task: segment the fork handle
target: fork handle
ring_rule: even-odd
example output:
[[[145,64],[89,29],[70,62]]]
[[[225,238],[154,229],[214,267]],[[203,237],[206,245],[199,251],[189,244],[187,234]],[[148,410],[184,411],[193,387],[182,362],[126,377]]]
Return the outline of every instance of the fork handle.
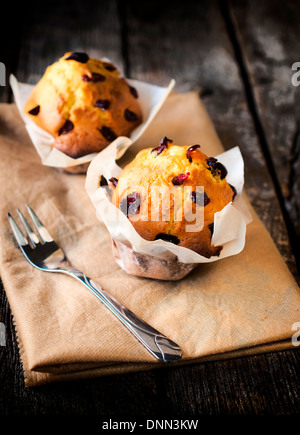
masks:
[[[173,362],[181,358],[182,352],[179,346],[161,333],[152,327],[124,306],[92,280],[82,273],[72,274],[78,279],[102,301],[108,309],[110,309],[117,317],[134,335],[147,349],[154,357],[163,362]]]

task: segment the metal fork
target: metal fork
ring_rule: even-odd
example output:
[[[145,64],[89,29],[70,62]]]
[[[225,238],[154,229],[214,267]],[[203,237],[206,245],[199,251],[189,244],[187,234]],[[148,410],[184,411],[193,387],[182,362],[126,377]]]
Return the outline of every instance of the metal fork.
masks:
[[[36,230],[35,233],[19,209],[17,211],[26,233],[25,237],[9,212],[7,216],[17,242],[26,259],[35,267],[43,271],[64,273],[77,279],[89,289],[96,296],[102,301],[105,305],[134,335],[156,359],[165,362],[172,362],[181,358],[182,354],[181,350],[178,345],[156,330],[149,325],[124,306],[92,280],[80,271],[73,268],[67,259],[63,251],[56,243],[51,236],[34,211],[27,204],[26,207]]]

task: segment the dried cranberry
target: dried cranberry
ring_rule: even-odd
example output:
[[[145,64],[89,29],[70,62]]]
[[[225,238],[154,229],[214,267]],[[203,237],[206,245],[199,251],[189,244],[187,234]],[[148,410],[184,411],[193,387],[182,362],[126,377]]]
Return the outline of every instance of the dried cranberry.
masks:
[[[120,209],[126,216],[138,214],[140,210],[141,199],[140,198],[140,194],[136,192],[133,192],[126,197],[121,200],[120,205]]]
[[[197,145],[194,145],[190,147],[187,150],[187,154],[186,152],[187,157],[191,164],[192,161],[191,154],[194,150],[195,150],[201,147],[199,146],[201,145],[195,144]]]
[[[108,180],[114,185],[112,186],[116,187],[118,183],[118,179],[114,177],[112,177]]]
[[[211,157],[206,160],[206,161],[209,167],[208,169],[211,171],[213,176],[220,175],[220,179],[224,179],[228,173],[227,170],[223,164],[219,162],[218,161],[216,158]]]
[[[214,231],[214,223],[212,223],[208,225],[208,228],[211,232],[211,237],[213,235]]]
[[[89,57],[86,53],[80,52],[74,52],[69,55],[69,56],[64,59],[67,60],[74,60],[81,63],[87,63],[88,59],[89,61]]]
[[[129,89],[132,95],[137,99],[138,97],[138,93],[135,87],[129,85]]]
[[[190,196],[191,200],[196,204],[200,206],[205,206],[210,203],[210,199],[205,192],[201,192],[191,191]]]
[[[160,239],[164,241],[165,241],[178,245],[180,243],[180,239],[179,238],[175,236],[170,234],[160,233],[158,234],[157,234],[154,240],[158,240]]]
[[[101,129],[98,129],[107,141],[111,141],[110,142],[116,139],[117,137],[117,136],[112,129],[106,126],[102,126]]]
[[[233,192],[232,202],[234,200],[237,194],[237,190],[236,189],[233,185],[229,184],[229,185],[231,188]]]
[[[204,194],[204,206],[205,206],[210,203],[210,199],[207,195],[205,191]]]
[[[168,148],[168,144],[173,142],[173,140],[169,139],[166,137],[164,137],[160,143],[161,144],[157,147],[151,150],[151,153],[156,152],[156,156],[157,155],[161,154],[164,150]]]
[[[28,111],[28,113],[35,116],[39,114],[40,110],[40,106],[38,105],[36,106],[32,109]]]
[[[124,116],[127,121],[132,122],[137,121],[138,119],[138,115],[132,111],[126,108],[124,111]]]
[[[102,82],[106,80],[106,76],[103,75],[99,73],[92,73],[92,81],[93,83]]]
[[[217,162],[214,167],[216,169],[220,171],[220,178],[223,179],[225,178],[228,172],[224,165],[219,162]]]
[[[99,73],[92,73],[91,76],[90,76],[86,74],[81,77],[83,81],[88,82],[94,82],[92,83],[102,82],[106,80],[106,77],[103,75]]]
[[[84,82],[88,82],[92,81],[92,77],[88,76],[90,75],[84,74],[86,75],[82,75],[81,77]]]
[[[28,113],[34,116],[38,115],[40,111],[40,107],[38,104],[37,106],[30,110]]]
[[[190,173],[190,172],[185,173],[187,174],[182,174],[184,173],[177,175],[179,176],[175,176],[172,180],[173,185],[182,185],[185,180],[189,177]]]
[[[206,160],[208,165],[212,167],[214,167],[215,163],[217,163],[217,159],[213,157],[211,157]]]
[[[64,135],[70,132],[74,128],[74,124],[70,120],[66,120],[63,126],[59,129],[58,133],[59,137],[60,135]]]
[[[108,63],[106,64],[105,62],[104,66],[106,70],[111,71],[115,71],[117,69],[114,65],[110,63],[109,65]]]
[[[108,186],[108,183],[106,178],[102,175],[101,174],[100,183],[100,187]]]
[[[100,108],[104,110],[107,110],[109,108],[110,102],[109,100],[103,99],[99,99],[95,102],[94,106]]]

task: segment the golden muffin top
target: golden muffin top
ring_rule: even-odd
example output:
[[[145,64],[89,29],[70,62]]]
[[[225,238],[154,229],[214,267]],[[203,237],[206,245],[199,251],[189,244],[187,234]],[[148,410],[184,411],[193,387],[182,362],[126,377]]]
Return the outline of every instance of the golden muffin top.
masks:
[[[49,66],[41,79],[34,88],[24,108],[24,112],[40,127],[54,136],[55,140],[54,146],[66,154],[75,158],[94,152],[99,152],[120,135],[128,136],[142,121],[142,113],[138,98],[138,92],[134,87],[130,86],[117,69],[112,63],[91,58],[86,53],[68,52],[56,62]]]
[[[199,145],[187,146],[172,145],[172,140],[165,137],[158,147],[143,149],[136,156],[123,170],[118,180],[114,179],[110,180],[114,186],[112,201],[127,216],[138,233],[147,240],[153,240],[162,239],[192,249],[202,255],[208,257],[219,254],[222,247],[211,246],[211,241],[215,213],[221,210],[234,199],[236,192],[235,188],[226,181],[227,169],[216,159],[208,156],[201,152]]]

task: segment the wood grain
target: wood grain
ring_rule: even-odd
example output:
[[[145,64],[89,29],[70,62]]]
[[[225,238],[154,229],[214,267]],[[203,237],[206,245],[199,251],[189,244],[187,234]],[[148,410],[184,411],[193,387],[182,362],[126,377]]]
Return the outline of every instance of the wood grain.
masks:
[[[34,84],[41,78],[47,66],[55,61],[69,51],[80,51],[87,52],[92,57],[100,58],[104,57],[113,58],[117,66],[123,71],[124,66],[122,60],[120,30],[116,3],[107,1],[97,4],[90,0],[81,1],[77,0],[71,2],[58,2],[53,4],[47,1],[40,7],[35,3],[30,3],[26,18],[27,24],[23,31],[21,44],[15,74],[18,80]]]
[[[281,203],[296,258],[300,261],[300,180],[298,175],[300,167],[300,108],[298,102],[300,94],[300,87],[292,85],[292,77],[294,73],[291,66],[299,60],[299,50],[300,46],[298,34],[300,15],[299,2],[295,1],[282,2],[278,0],[271,2],[241,2],[234,0],[230,1],[230,13],[241,50],[254,102],[253,110],[257,112],[261,125],[262,145],[279,199]]]

